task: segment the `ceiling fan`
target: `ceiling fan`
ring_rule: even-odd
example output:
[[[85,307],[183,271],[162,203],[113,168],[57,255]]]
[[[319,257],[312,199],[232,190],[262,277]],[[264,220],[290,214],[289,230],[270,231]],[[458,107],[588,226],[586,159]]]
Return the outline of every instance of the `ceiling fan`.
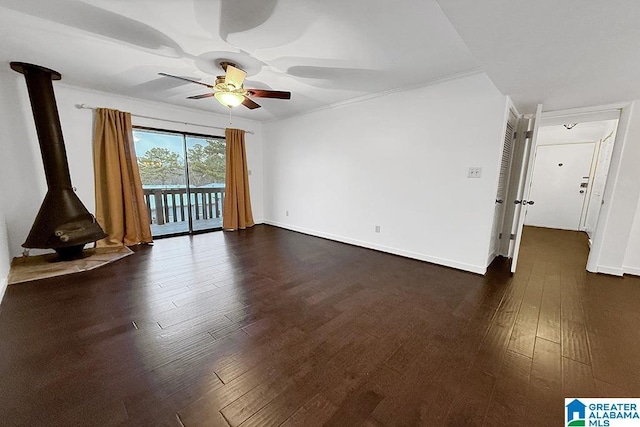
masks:
[[[238,68],[234,63],[224,61],[219,64],[225,72],[225,76],[217,76],[215,85],[205,83],[183,77],[162,73],[158,73],[159,75],[173,78],[205,86],[213,90],[213,92],[188,97],[188,99],[200,99],[214,97],[222,104],[230,108],[237,106],[241,104],[250,109],[262,107],[250,98],[266,98],[287,99],[291,99],[291,93],[286,91],[279,91],[256,89],[244,89],[243,83],[246,76],[246,72]]]

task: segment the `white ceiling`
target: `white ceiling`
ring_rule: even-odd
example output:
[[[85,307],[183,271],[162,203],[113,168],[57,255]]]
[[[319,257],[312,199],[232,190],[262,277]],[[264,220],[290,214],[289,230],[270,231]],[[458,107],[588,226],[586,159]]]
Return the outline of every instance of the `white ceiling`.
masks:
[[[65,83],[141,98],[222,113],[227,110],[213,99],[189,100],[185,97],[206,92],[205,88],[156,75],[165,72],[213,83],[220,71],[215,61],[230,58],[248,72],[246,87],[292,91],[291,101],[260,99],[263,108],[251,111],[239,106],[233,114],[262,121],[281,118],[363,96],[413,86],[483,68],[501,92],[511,97],[522,112],[532,112],[539,101],[549,110],[597,105],[640,97],[640,3],[635,0],[437,0],[141,0],[0,0],[0,66],[8,70],[8,61],[31,62],[60,71]]]
[[[596,142],[610,135],[616,128],[618,120],[608,120],[604,121],[584,122],[578,122],[573,128],[569,129],[562,125],[541,126],[539,130],[536,145],[542,145],[569,144],[574,143]],[[567,121],[567,123],[576,123],[571,121]]]
[[[545,111],[599,105],[640,98],[640,1],[634,0],[439,0],[440,5],[482,67],[502,93],[510,95],[516,105],[525,112],[534,112],[536,103],[543,103]]]
[[[216,75],[223,74],[215,62],[221,59],[231,59],[248,72],[246,87],[292,91],[292,100],[256,99],[264,108],[251,111],[241,107],[234,109],[234,114],[262,121],[284,117],[355,98],[477,70],[477,63],[434,0],[399,0],[392,2],[377,0],[100,0],[0,0],[0,60],[8,70],[9,61],[31,62],[51,68],[61,73],[65,83],[136,97],[224,113],[227,109],[213,99],[187,100],[187,96],[206,93],[207,88],[156,75],[161,72],[198,79],[213,84]]]

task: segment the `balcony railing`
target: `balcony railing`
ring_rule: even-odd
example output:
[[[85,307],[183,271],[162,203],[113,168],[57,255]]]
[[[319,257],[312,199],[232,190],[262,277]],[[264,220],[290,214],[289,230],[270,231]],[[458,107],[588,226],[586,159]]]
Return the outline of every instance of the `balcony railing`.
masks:
[[[186,187],[181,188],[147,188],[143,189],[146,206],[151,224],[158,225],[162,225],[170,223],[188,221],[188,213],[190,209],[193,221],[204,220],[217,219],[222,217],[224,193],[224,188],[190,188],[188,195]]]

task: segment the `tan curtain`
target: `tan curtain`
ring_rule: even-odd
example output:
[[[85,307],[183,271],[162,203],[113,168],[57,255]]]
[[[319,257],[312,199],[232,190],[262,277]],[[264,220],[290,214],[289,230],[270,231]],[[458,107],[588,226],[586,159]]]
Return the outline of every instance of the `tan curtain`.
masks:
[[[227,128],[225,131],[226,143],[226,180],[223,213],[223,229],[228,230],[244,229],[254,225],[251,206],[245,147],[245,131],[237,129],[231,129]]]
[[[130,113],[101,108],[97,108],[94,135],[94,154],[96,213],[97,220],[109,237],[97,242],[97,246],[129,246],[152,241],[149,219],[147,214],[134,146]]]

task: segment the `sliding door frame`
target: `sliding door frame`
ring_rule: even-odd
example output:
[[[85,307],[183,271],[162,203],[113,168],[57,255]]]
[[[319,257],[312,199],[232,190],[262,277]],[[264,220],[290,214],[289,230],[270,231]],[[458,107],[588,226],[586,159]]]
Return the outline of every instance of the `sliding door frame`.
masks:
[[[185,175],[186,197],[189,202],[188,215],[188,230],[184,232],[170,233],[157,236],[153,236],[153,239],[157,239],[180,236],[202,234],[214,231],[221,231],[223,226],[202,230],[194,230],[193,223],[193,218],[190,207],[191,201],[191,192],[189,174],[189,162],[187,148],[187,137],[209,138],[220,139],[224,140],[226,145],[226,139],[224,136],[220,136],[191,132],[172,130],[143,126],[133,125],[133,131],[138,130],[159,133],[178,135],[182,137],[183,145],[183,150],[185,162],[184,171]]]

